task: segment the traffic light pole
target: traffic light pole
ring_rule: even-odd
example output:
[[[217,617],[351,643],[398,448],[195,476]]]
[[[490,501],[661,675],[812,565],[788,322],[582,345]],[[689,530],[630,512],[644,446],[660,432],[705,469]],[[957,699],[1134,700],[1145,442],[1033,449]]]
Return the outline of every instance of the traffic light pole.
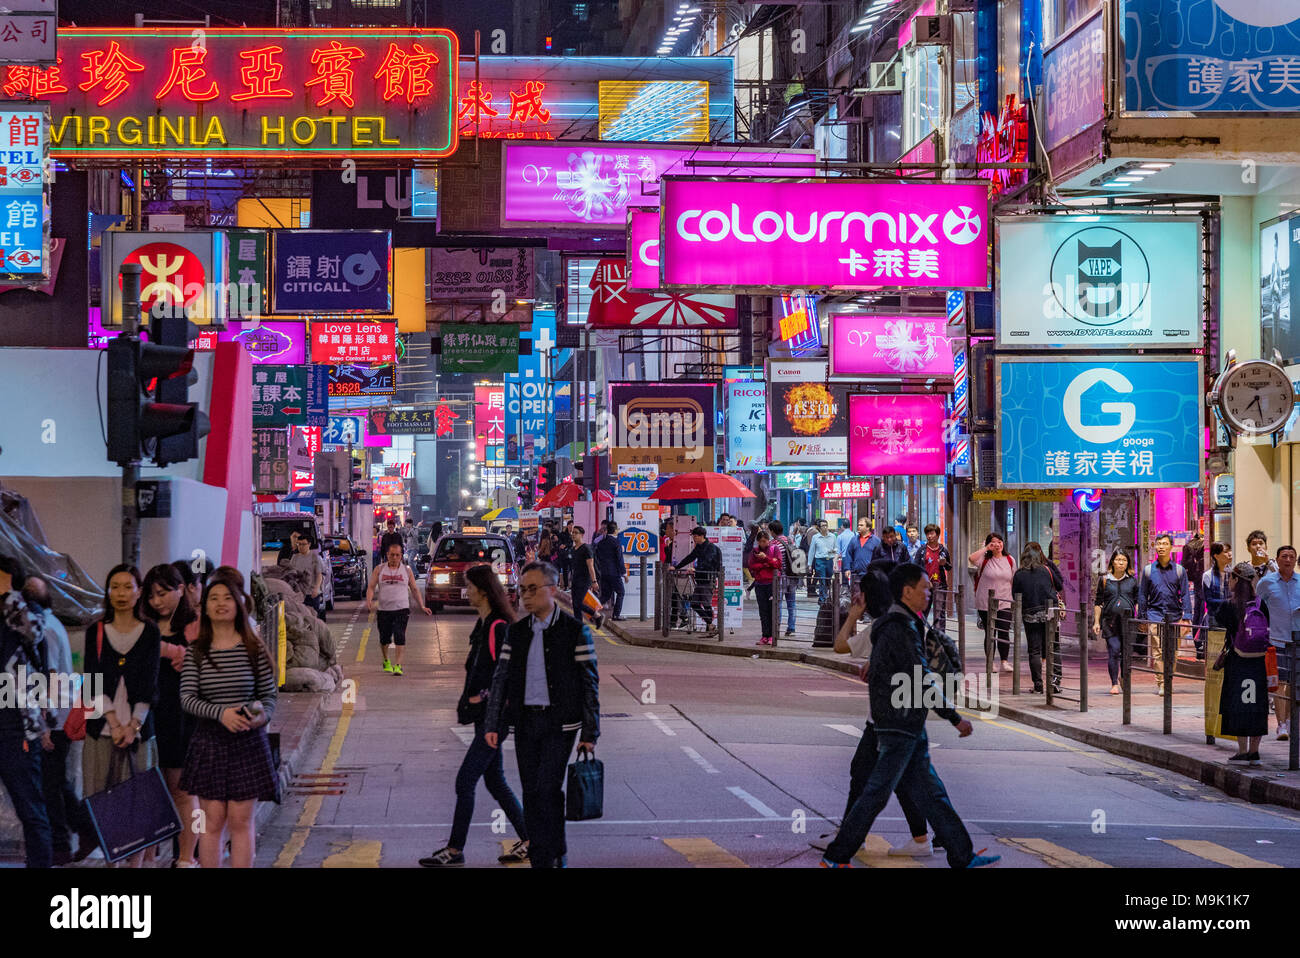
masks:
[[[122,466],[121,496],[122,514],[121,530],[122,562],[137,568],[140,562],[141,539],[136,488],[140,479],[140,460],[137,456]],[[142,267],[137,262],[121,266],[122,288],[122,312],[123,334],[134,340],[139,338],[140,292]]]

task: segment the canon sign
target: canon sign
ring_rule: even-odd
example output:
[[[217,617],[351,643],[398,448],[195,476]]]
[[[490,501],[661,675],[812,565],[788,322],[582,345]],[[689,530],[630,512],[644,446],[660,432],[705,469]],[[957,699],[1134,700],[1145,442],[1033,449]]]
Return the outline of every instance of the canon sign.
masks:
[[[988,284],[988,202],[986,185],[920,185],[852,182],[766,183],[751,181],[703,181],[667,178],[663,182],[664,249],[659,259],[665,289],[734,287],[752,289],[923,287],[986,288]]]

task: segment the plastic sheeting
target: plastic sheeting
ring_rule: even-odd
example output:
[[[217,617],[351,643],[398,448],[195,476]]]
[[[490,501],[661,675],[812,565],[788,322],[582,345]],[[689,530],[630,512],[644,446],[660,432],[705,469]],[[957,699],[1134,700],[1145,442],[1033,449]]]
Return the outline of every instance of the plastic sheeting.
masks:
[[[16,558],[26,575],[39,574],[48,582],[53,612],[67,626],[86,626],[103,614],[104,595],[102,590],[73,559],[48,547],[39,520],[27,500],[13,491],[0,488],[0,555]]]

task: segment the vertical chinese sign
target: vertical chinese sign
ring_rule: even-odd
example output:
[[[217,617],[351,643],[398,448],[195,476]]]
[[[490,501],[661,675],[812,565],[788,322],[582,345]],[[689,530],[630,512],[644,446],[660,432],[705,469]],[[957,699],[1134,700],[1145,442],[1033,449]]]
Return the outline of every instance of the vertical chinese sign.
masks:
[[[23,283],[39,285],[49,279],[49,210],[45,182],[48,153],[47,131],[49,127],[49,110],[39,106],[0,103],[0,283]]]
[[[476,460],[488,467],[500,467],[505,465],[504,388],[496,386],[475,386],[475,413],[474,422],[476,445]]]

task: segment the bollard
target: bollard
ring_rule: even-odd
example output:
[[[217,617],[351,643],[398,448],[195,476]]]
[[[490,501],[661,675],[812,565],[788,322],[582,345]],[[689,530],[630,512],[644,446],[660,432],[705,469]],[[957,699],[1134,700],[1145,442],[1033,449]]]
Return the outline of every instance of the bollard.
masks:
[[[1024,637],[1022,595],[1015,594],[1012,601],[1012,652],[1014,672],[1012,682],[1012,695],[1020,695],[1021,673],[1021,639]]]
[[[725,631],[726,601],[725,591],[722,578],[719,576],[712,590],[713,595],[716,597],[717,609],[717,617],[716,622],[719,642],[723,641]]]
[[[832,634],[831,644],[833,648],[834,638],[838,635],[842,624],[840,612],[841,599],[840,576],[836,573],[830,584],[830,598],[832,605]]]
[[[1288,696],[1290,703],[1289,719],[1291,731],[1289,738],[1289,770],[1300,770],[1300,736],[1296,732],[1296,709],[1297,705],[1296,690],[1298,635],[1293,631],[1287,651],[1290,673],[1289,691]]]
[[[647,564],[645,555],[641,555],[639,565],[640,589],[640,621],[647,621],[647,605],[648,601],[647,590]]]
[[[672,604],[675,589],[674,576],[669,565],[664,564],[659,584],[661,598],[661,633],[664,638],[668,637],[672,620]]]
[[[772,647],[777,647],[782,633],[781,622],[782,597],[784,590],[786,577],[783,570],[779,570],[774,573],[772,598],[773,608],[773,624]]]
[[[1172,703],[1174,667],[1178,644],[1177,635],[1178,626],[1161,622],[1159,638],[1163,655],[1162,670],[1164,682],[1163,709],[1163,734],[1172,734]]]
[[[1055,688],[1054,675],[1054,658],[1052,652],[1055,642],[1057,626],[1057,619],[1053,617],[1048,620],[1046,629],[1044,631],[1044,647],[1042,657],[1043,674],[1046,705],[1053,705]]]
[[[663,596],[661,586],[663,579],[662,562],[656,561],[655,568],[655,594],[653,628],[658,633],[665,618],[662,600]],[[643,584],[643,595],[644,593],[644,582]]]
[[[964,598],[964,583],[958,584],[956,592],[955,611],[957,619],[959,655],[961,659],[963,671],[967,670],[966,647],[966,637],[965,632],[966,628]]]
[[[1120,618],[1121,644],[1122,725],[1131,725],[1131,673],[1130,664],[1132,652],[1132,638],[1137,623],[1134,619],[1124,616]]]
[[[1079,608],[1077,615],[1077,627],[1080,645],[1080,712],[1088,712],[1089,666],[1089,637],[1087,615],[1085,609]]]
[[[988,591],[988,604],[986,613],[985,646],[985,692],[989,700],[992,701],[992,680],[996,655],[996,644],[995,640],[996,628],[996,617],[998,602],[992,589]]]

